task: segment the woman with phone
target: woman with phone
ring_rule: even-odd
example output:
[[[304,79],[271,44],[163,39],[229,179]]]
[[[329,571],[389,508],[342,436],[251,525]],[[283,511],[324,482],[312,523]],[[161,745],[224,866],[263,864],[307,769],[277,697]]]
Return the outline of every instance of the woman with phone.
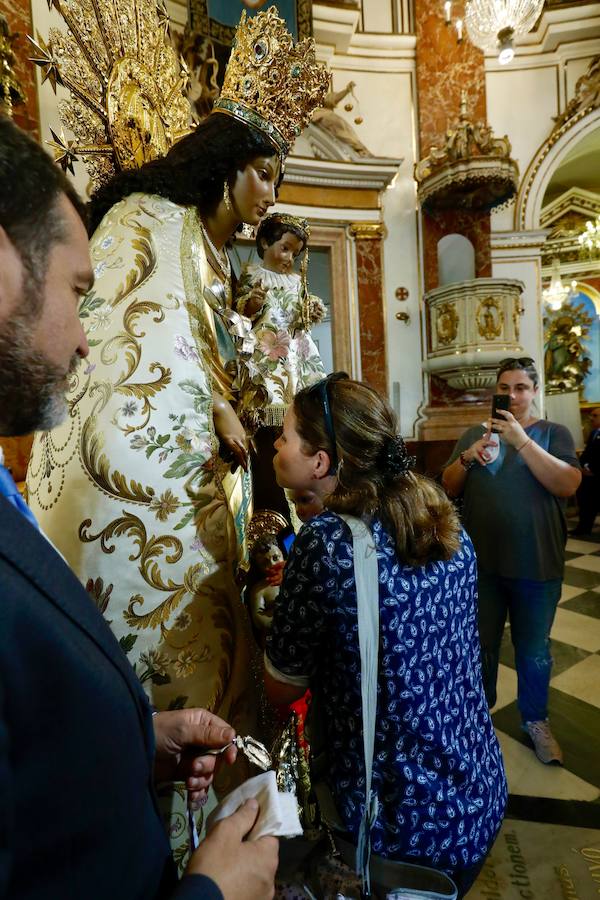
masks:
[[[581,474],[571,434],[564,426],[540,419],[533,406],[540,385],[533,358],[521,357],[502,360],[497,374],[496,396],[509,398],[507,410],[496,399],[489,424],[468,428],[457,443],[441,480],[450,497],[463,497],[463,523],[474,544],[478,558],[479,620],[484,685],[490,708],[495,704],[500,645],[507,614],[510,620],[518,682],[518,704],[524,728],[532,742],[536,754],[543,763],[563,764],[562,750],[549,728],[547,703],[552,664],[549,637],[561,593],[566,537],[564,502],[580,486]]]

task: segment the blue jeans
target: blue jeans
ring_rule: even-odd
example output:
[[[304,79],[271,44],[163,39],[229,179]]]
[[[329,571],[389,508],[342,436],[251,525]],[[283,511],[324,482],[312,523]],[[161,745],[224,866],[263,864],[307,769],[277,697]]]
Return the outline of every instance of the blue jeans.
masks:
[[[491,708],[496,702],[496,687],[500,646],[507,613],[509,617],[518,681],[518,706],[524,723],[547,719],[548,694],[552,663],[549,638],[561,592],[562,579],[541,582],[524,579],[513,579],[479,572],[479,627],[482,655],[483,682],[488,703]]]

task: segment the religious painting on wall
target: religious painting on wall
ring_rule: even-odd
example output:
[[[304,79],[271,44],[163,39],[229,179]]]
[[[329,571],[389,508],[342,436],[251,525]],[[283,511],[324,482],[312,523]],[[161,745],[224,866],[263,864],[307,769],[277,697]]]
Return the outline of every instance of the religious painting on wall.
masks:
[[[223,45],[230,47],[237,24],[244,10],[251,17],[261,10],[266,10],[272,6],[276,7],[279,15],[283,18],[295,41],[311,36],[312,32],[311,5],[310,0],[248,0],[190,0],[190,29]]]
[[[546,393],[561,393],[566,391],[579,390],[581,404],[600,404],[600,294],[593,286],[578,281],[568,300],[559,310],[547,311],[544,320],[545,344],[544,360]]]
[[[583,384],[582,401],[595,404],[600,402],[600,294],[595,288],[588,284],[579,282],[576,287],[577,293],[570,301],[575,304],[581,304],[586,312],[592,320],[589,331],[584,340],[586,354],[591,360],[590,369],[585,378]]]

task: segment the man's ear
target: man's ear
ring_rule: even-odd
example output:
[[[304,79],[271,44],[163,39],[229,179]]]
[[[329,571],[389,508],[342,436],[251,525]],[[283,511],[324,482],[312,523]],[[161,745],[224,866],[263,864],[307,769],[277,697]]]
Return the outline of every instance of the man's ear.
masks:
[[[0,314],[4,316],[13,311],[20,297],[23,280],[23,265],[20,255],[4,228],[0,225]]]

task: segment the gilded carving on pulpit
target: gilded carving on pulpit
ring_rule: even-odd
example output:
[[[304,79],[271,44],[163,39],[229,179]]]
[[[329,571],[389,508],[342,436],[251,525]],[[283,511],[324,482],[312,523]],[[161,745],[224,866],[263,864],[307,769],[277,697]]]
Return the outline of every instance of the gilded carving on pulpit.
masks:
[[[436,313],[436,331],[437,339],[440,344],[446,345],[456,340],[458,331],[459,319],[454,303],[444,303],[437,308]]]
[[[488,297],[481,300],[478,305],[476,315],[476,319],[479,335],[487,340],[493,340],[501,335],[504,318],[502,307],[498,300],[493,297]]]

